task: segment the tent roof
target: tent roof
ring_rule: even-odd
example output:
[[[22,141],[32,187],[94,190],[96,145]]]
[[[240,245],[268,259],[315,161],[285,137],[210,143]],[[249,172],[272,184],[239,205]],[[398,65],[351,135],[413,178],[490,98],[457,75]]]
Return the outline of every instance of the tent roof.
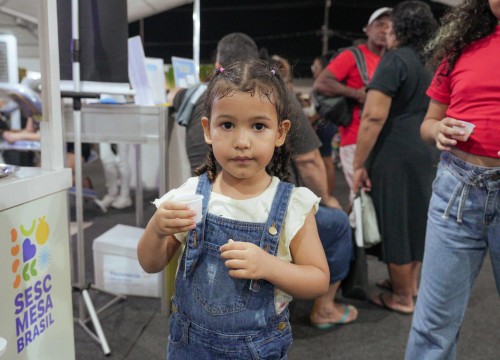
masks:
[[[33,6],[34,4],[33,0],[2,0],[0,7],[0,33],[14,34],[16,36],[18,45],[18,55],[19,59],[26,58],[38,59],[39,55],[38,48],[38,33],[37,26],[38,22],[37,15],[37,6]],[[127,0],[128,21],[131,22],[183,5],[194,2],[191,0]]]

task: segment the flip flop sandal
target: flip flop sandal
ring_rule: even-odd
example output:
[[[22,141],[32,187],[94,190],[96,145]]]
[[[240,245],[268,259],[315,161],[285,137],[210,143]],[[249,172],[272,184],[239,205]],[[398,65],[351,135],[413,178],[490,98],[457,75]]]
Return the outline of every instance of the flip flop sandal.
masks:
[[[413,313],[413,311],[407,311],[398,309],[391,307],[385,302],[384,297],[384,293],[380,293],[378,296],[379,303],[376,302],[371,299],[370,300],[371,303],[379,307],[381,307],[387,310],[398,313],[404,315],[412,315]]]
[[[311,325],[316,328],[323,330],[327,330],[332,328],[337,325],[344,325],[349,324],[355,321],[356,320],[347,321],[348,318],[350,313],[353,309],[356,309],[351,305],[341,304],[344,310],[344,313],[342,317],[337,321],[322,323],[316,323],[311,321]]]

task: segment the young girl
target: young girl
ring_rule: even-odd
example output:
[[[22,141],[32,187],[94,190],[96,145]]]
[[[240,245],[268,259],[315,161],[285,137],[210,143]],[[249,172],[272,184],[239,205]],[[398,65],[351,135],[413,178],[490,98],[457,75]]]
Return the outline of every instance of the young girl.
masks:
[[[498,99],[500,95],[500,24],[500,0],[465,0],[459,7],[455,8],[445,17],[443,25],[434,40],[429,45],[435,60],[441,63],[427,92],[431,99],[425,119],[421,127],[421,136],[429,143],[435,143],[442,153],[428,213],[427,233],[420,287],[405,359],[455,359],[457,342],[461,325],[474,281],[480,270],[485,256],[489,248],[498,293],[500,290],[500,108]],[[475,125],[473,133],[467,138],[464,124],[458,120]]]
[[[146,272],[160,272],[183,243],[185,247],[179,266],[176,281],[176,292],[172,302],[172,310],[167,359],[286,359],[292,340],[287,308],[292,296],[312,299],[324,294],[328,290],[329,270],[317,230],[314,215],[320,200],[307,188],[296,188],[278,178],[286,179],[290,155],[284,143],[290,126],[285,85],[276,71],[263,62],[251,61],[247,63],[236,63],[225,69],[219,68],[208,86],[205,107],[206,116],[201,119],[206,141],[211,147],[206,163],[197,171],[198,177],[191,178],[179,188],[169,192],[158,201],[160,205],[147,226],[138,246],[138,258]],[[195,224],[195,213],[186,206],[172,200],[176,195],[193,193],[203,194],[202,220]]]

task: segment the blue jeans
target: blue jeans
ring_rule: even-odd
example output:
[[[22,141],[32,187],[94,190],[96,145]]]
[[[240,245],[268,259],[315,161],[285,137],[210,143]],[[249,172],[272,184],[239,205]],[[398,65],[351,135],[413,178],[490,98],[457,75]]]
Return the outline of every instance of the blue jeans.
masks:
[[[423,359],[427,360],[442,359],[455,359],[457,342],[461,325],[470,295],[473,284],[481,268],[486,254],[489,248],[498,293],[500,294],[500,168],[484,168],[467,163],[448,153],[443,153],[433,188],[428,215],[426,240],[419,294],[406,351],[406,359]]]
[[[320,206],[318,211],[315,216],[317,224],[319,236],[323,246],[326,256],[330,271],[330,284],[343,280],[347,275],[349,270],[349,266],[353,256],[352,232],[347,214],[342,210]]]

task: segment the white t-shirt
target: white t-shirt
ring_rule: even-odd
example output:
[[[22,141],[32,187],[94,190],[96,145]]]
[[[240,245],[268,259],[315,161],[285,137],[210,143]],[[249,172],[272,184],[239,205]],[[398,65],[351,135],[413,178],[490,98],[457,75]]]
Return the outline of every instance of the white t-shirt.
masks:
[[[277,177],[273,177],[271,182],[267,189],[257,196],[252,198],[241,200],[236,200],[226,196],[213,192],[211,194],[208,206],[208,212],[214,215],[224,217],[229,219],[250,222],[263,223],[267,221],[274,197],[280,180]],[[282,259],[288,262],[292,262],[292,258],[290,250],[290,242],[303,225],[306,217],[314,208],[314,214],[318,209],[320,199],[308,189],[303,187],[295,187],[292,193],[288,208],[285,217],[279,242],[277,256]],[[177,189],[173,189],[160,198],[153,201],[157,208],[162,202],[172,200],[175,196],[195,193],[198,185],[198,177],[192,177]],[[275,307],[278,314],[286,308],[292,297],[284,292],[276,288],[275,297]],[[187,236],[187,232],[174,235],[184,245]]]

